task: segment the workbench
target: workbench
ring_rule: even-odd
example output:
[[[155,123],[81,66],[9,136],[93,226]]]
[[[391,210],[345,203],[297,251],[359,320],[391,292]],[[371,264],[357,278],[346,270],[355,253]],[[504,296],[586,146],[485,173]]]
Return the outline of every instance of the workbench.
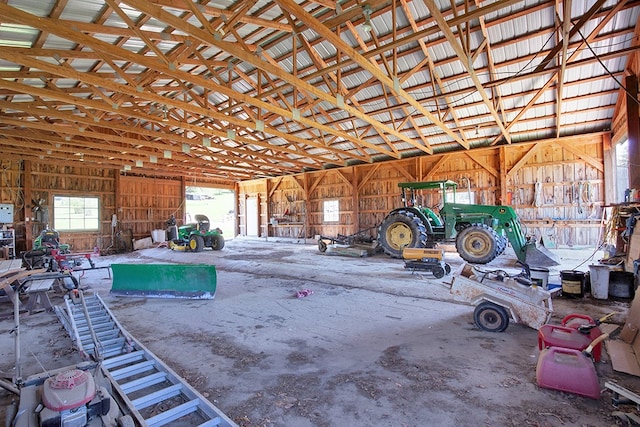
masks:
[[[52,306],[47,293],[52,287],[56,278],[41,278],[31,279],[30,276],[38,273],[42,273],[43,269],[33,270],[27,270],[22,267],[22,260],[5,260],[0,262],[0,290],[4,292],[4,295],[0,295],[0,301],[7,301],[13,303],[15,296],[15,292],[12,285],[17,281],[23,283],[27,283],[26,291],[28,298],[26,309],[31,312],[40,309],[52,310]]]
[[[13,260],[4,260],[0,261],[0,291],[4,291],[4,295],[0,295],[0,301],[6,301],[13,302],[14,293],[11,286],[17,275],[24,271],[22,267],[22,260]]]
[[[55,279],[51,278],[43,278],[45,279],[28,280],[28,284],[26,291],[28,298],[26,306],[26,311],[32,312],[43,309],[49,311],[54,310],[48,295],[48,292],[53,286]]]

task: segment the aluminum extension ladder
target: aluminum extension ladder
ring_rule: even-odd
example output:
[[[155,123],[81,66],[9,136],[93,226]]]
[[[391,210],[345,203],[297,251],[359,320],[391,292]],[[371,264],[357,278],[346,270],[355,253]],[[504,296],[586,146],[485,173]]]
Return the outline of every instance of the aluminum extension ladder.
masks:
[[[85,298],[81,292],[78,298],[65,298],[65,308],[56,307],[56,313],[83,357],[90,356],[96,360],[101,360],[101,369],[125,407],[124,411],[129,413],[141,426],[210,426],[231,427],[238,426],[151,352],[129,335],[119,323],[101,298],[96,294]]]

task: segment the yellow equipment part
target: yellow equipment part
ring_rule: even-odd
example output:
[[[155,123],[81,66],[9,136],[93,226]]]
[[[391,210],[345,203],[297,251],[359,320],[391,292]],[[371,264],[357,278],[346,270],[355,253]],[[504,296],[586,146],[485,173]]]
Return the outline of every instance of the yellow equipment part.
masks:
[[[169,241],[169,247],[171,250],[178,251],[186,251],[187,246],[185,245],[181,245],[177,244],[172,241]]]
[[[426,258],[430,259],[439,260],[443,260],[443,251],[439,249],[427,248],[403,248],[402,255],[404,260],[421,260]]]

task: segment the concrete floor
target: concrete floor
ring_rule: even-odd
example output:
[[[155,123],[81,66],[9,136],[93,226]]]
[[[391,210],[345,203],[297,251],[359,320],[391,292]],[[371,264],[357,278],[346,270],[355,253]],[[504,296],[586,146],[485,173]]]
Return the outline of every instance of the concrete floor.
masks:
[[[449,290],[450,275],[436,280],[429,274],[412,274],[403,268],[403,262],[380,255],[358,258],[322,255],[314,244],[236,238],[220,252],[184,253],[161,248],[146,249],[129,254],[97,258],[97,265],[126,262],[147,263],[169,262],[215,264],[218,275],[218,286],[215,300],[144,299],[109,296],[111,280],[106,270],[87,271],[80,284],[101,295],[124,327],[241,426],[353,426],[568,425],[591,426],[615,425],[610,394],[604,393],[599,401],[537,387],[534,372],[538,358],[537,331],[513,322],[504,333],[487,333],[473,325],[473,307],[452,300]],[[21,317],[23,376],[74,363],[77,356],[53,313],[42,312]],[[587,296],[581,299],[554,298],[554,322],[558,322],[564,315],[576,312],[599,317],[611,311],[619,311],[612,321],[623,324],[630,301],[594,300]],[[563,264],[551,270],[550,283],[560,283],[559,270],[573,269],[587,270],[593,250],[555,250]],[[11,372],[13,367],[12,320],[0,320],[0,371]],[[607,354],[597,368],[601,383],[612,380],[640,393],[640,379],[613,371]],[[511,249],[485,268],[501,268],[517,274]],[[463,262],[454,252],[445,254],[454,271]],[[297,291],[310,289],[314,292],[305,298],[295,298]],[[0,390],[5,405],[11,397]],[[0,315],[11,309],[0,305]],[[60,294],[52,302],[61,302]]]

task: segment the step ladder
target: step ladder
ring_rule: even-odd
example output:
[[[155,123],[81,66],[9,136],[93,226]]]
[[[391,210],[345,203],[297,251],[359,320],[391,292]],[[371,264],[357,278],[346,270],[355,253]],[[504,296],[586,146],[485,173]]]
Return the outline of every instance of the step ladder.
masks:
[[[197,426],[208,427],[212,426],[231,427],[237,425],[150,351],[128,334],[119,323],[101,298],[96,294],[86,297],[81,292],[77,297],[66,297],[64,308],[56,306],[56,313],[83,357],[90,357],[101,362],[101,368],[106,378],[110,380],[114,391],[121,401],[123,408],[140,426]]]

